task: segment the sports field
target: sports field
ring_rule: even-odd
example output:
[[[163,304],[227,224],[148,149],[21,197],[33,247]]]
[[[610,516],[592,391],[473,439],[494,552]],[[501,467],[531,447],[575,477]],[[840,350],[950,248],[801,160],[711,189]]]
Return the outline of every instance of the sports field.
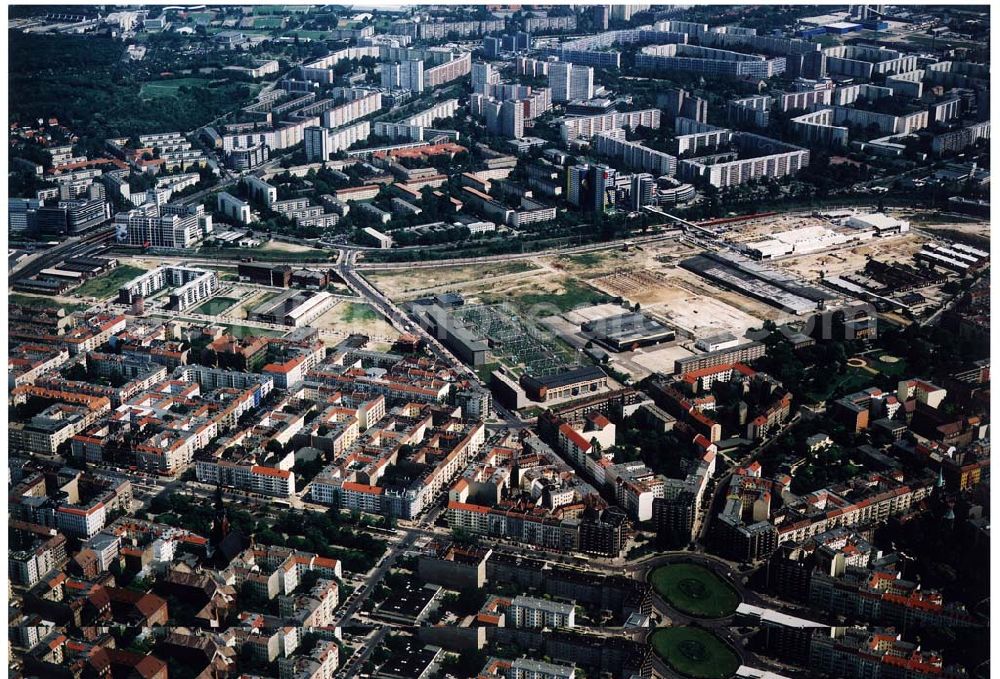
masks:
[[[680,612],[696,617],[711,618],[725,617],[732,614],[740,602],[740,597],[734,588],[705,567],[696,564],[678,563],[661,566],[652,571],[650,582],[657,593]]]
[[[282,27],[283,21],[281,17],[255,17],[253,25],[257,29],[273,29]]]
[[[729,647],[707,631],[691,627],[665,627],[654,632],[651,638],[651,643],[654,650],[673,670],[694,679],[727,679],[734,675],[740,664],[738,657]]]

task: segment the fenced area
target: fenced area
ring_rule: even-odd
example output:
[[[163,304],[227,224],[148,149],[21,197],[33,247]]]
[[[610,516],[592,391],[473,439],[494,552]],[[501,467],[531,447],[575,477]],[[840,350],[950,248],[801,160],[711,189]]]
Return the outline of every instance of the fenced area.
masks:
[[[495,360],[517,371],[538,375],[549,375],[580,365],[580,359],[572,348],[562,343],[548,331],[521,317],[509,303],[463,306],[452,311],[453,315],[468,326],[477,330],[490,341],[491,351]]]

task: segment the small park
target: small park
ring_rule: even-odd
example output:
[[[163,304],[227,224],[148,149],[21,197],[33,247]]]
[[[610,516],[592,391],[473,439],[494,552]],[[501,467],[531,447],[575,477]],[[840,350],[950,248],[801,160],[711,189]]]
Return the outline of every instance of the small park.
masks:
[[[733,614],[740,602],[740,596],[733,586],[729,584],[707,567],[693,563],[672,563],[657,567],[651,573],[649,579],[656,593],[679,612],[696,618],[721,618]]]
[[[657,629],[650,637],[650,642],[655,653],[659,656],[675,671],[692,679],[727,679],[735,674],[740,664],[739,659],[735,652],[710,632],[694,627],[681,626]]]

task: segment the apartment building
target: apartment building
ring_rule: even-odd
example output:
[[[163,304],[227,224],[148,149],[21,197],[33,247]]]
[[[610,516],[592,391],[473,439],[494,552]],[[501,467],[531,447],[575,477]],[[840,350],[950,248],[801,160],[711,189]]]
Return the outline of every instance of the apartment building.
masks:
[[[115,217],[115,237],[118,244],[142,247],[177,248],[190,248],[197,244],[202,238],[201,220],[197,214],[165,214],[158,216],[148,216],[144,210],[135,209],[128,212],[118,213]]]
[[[617,112],[591,116],[569,117],[563,119],[560,124],[560,132],[563,143],[568,143],[581,138],[588,139],[599,133],[621,128],[633,130],[640,126],[655,129],[660,128],[661,109],[644,109],[622,113]]]
[[[210,298],[219,288],[218,272],[175,266],[162,266],[141,275],[119,288],[118,300],[125,304],[132,304],[136,297],[148,297],[166,288],[172,288],[170,292],[170,306],[180,312]]]
[[[652,173],[656,176],[672,176],[676,173],[677,157],[668,154],[625,139],[625,130],[617,129],[597,134],[594,138],[597,153],[617,159],[629,168]]]
[[[577,100],[588,100],[594,97],[594,88],[593,67],[558,61],[549,64],[548,71],[548,86],[552,93],[552,102],[561,103]]]
[[[514,627],[523,628],[547,628],[551,629],[564,628],[570,628],[575,626],[575,604],[519,595],[513,599],[507,613]]]
[[[785,57],[769,57],[685,44],[669,44],[643,47],[636,56],[636,67],[641,70],[680,71],[708,76],[735,78],[753,77],[765,79],[784,73],[786,68]]]

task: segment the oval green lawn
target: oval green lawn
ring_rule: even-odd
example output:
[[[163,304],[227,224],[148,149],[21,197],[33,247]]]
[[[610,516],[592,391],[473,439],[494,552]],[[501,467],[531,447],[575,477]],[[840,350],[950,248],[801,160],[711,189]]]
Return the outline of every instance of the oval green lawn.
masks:
[[[656,592],[678,611],[695,617],[712,618],[724,617],[732,614],[740,603],[740,597],[735,589],[709,569],[701,565],[686,563],[676,563],[658,567],[651,573],[650,582]]]
[[[740,664],[739,658],[727,645],[707,631],[691,627],[665,627],[655,631],[650,640],[654,651],[674,670],[693,679],[727,679],[735,674]]]

